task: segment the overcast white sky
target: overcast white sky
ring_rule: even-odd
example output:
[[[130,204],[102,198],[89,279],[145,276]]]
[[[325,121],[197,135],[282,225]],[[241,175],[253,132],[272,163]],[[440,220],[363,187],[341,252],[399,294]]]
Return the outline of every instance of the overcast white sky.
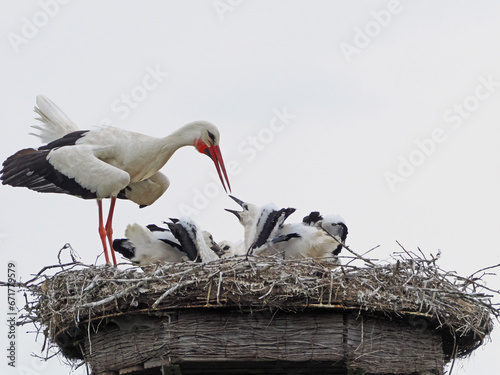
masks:
[[[46,94],[84,130],[106,123],[151,135],[164,136],[188,122],[205,118],[220,128],[222,153],[229,168],[234,196],[255,203],[297,207],[297,212],[288,219],[298,221],[311,210],[342,214],[349,227],[348,245],[360,253],[380,244],[372,256],[382,259],[399,250],[396,239],[409,250],[420,248],[427,254],[442,250],[441,266],[465,276],[483,267],[499,263],[500,193],[500,3],[492,0],[473,3],[469,1],[237,1],[71,1],[41,0],[0,4],[0,121],[3,131],[0,140],[0,160],[23,148],[39,146],[29,126],[35,124],[33,110],[36,94]],[[101,247],[97,233],[97,204],[62,195],[40,194],[24,189],[1,186],[0,242],[2,258],[0,277],[4,281],[8,260],[17,262],[18,276],[24,280],[47,264],[55,264],[58,250],[68,241],[86,262],[93,262]],[[243,231],[233,216],[222,209],[235,207],[214,178],[213,162],[189,147],[179,150],[163,169],[172,182],[168,192],[151,207],[140,210],[131,202],[118,201],[114,224],[116,238],[121,236],[128,223],[150,224],[188,213],[217,239],[240,239]],[[25,327],[19,329],[17,370],[8,369],[4,353],[0,358],[0,367],[5,374],[67,374],[69,370],[56,359],[43,364],[29,355],[41,348]],[[498,367],[499,333],[483,348],[454,366],[454,374],[490,374]],[[0,324],[0,348],[6,347],[6,326]],[[491,276],[487,285],[500,290],[499,277]],[[6,306],[6,292],[2,290],[0,306]]]

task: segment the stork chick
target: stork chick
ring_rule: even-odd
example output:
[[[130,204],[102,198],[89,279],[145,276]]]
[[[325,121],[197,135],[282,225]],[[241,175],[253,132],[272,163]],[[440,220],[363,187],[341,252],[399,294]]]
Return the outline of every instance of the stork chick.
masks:
[[[279,209],[273,204],[268,204],[260,207],[243,201],[235,197],[230,195],[233,200],[240,205],[243,211],[225,210],[232,213],[237,217],[244,228],[244,242],[247,255],[271,256],[276,254],[275,250],[269,246],[269,241],[273,240],[282,226],[284,222],[295,210],[295,208],[287,208]]]
[[[313,211],[308,215],[303,218],[303,222],[305,225],[314,226],[320,228],[330,235],[337,243],[332,253],[337,256],[341,251],[347,237],[348,229],[343,218],[339,215],[328,215],[324,217],[317,211]]]
[[[178,241],[168,229],[161,228],[155,225],[150,225],[144,227],[136,223],[127,225],[125,233],[126,238],[113,240],[113,248],[118,252],[135,263],[142,266],[160,262],[184,262],[190,260],[187,253],[183,249]]]
[[[179,219],[175,218],[170,218],[171,222],[166,223],[172,233],[179,242],[184,250],[188,255],[190,259],[203,263],[215,260],[219,258],[220,250],[210,234],[206,231],[202,231],[194,221],[187,217],[183,217]]]

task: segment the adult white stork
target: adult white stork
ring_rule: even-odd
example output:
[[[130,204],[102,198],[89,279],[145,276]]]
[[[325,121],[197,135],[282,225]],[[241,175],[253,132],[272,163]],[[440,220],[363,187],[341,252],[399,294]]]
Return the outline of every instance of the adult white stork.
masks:
[[[45,97],[39,95],[35,109],[44,125],[38,127],[42,132],[40,136],[47,144],[36,149],[30,148],[21,150],[6,159],[0,172],[2,184],[25,187],[39,192],[63,193],[86,199],[96,199],[98,204],[99,224],[99,232],[107,264],[109,260],[106,242],[106,237],[109,243],[113,261],[116,266],[116,260],[112,245],[112,221],[116,198],[129,199],[142,207],[152,204],[165,192],[169,185],[169,179],[159,171],[179,147],[192,145],[201,153],[206,154],[213,160],[223,186],[226,192],[230,187],[219,145],[220,134],[216,126],[206,121],[195,121],[184,126],[166,137],[157,138],[109,126],[102,127],[95,130],[79,130],[69,118],[56,106]],[[107,221],[103,225],[102,202],[103,198],[112,198]]]

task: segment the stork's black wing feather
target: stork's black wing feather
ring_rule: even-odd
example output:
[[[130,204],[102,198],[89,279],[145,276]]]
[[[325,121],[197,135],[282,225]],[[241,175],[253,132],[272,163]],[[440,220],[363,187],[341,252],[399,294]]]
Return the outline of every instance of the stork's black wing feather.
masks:
[[[182,250],[187,255],[190,260],[195,261],[202,261],[199,257],[199,253],[195,243],[194,244],[193,238],[189,235],[188,231],[185,227],[178,223],[167,223],[170,230],[174,236],[179,242],[181,244]]]
[[[121,254],[125,257],[129,259],[132,259],[135,255],[135,248],[131,241],[125,238],[126,239],[115,239],[113,242],[113,249]]]
[[[37,192],[52,193],[61,193],[79,196],[85,199],[96,199],[96,194],[78,184],[74,179],[66,176],[53,167],[48,158],[49,152],[53,149],[62,147],[75,145],[76,141],[84,136],[89,130],[83,130],[70,133],[41,147],[37,150],[30,148],[24,149],[17,152],[5,160],[3,164],[3,168],[0,172],[0,179],[4,185],[9,185],[17,187],[26,187]]]
[[[75,145],[78,140],[87,134],[90,130],[81,130],[73,132],[64,135],[64,136],[38,148],[38,150],[50,150],[61,147]]]
[[[41,151],[30,148],[21,150],[16,153],[5,160],[3,164],[3,168],[0,172],[0,179],[4,185],[10,185],[16,187],[26,187],[37,192],[52,193],[61,193],[79,196],[85,199],[96,199],[96,194],[78,184],[74,179],[66,176],[53,167],[47,159],[49,151],[45,150]]]
[[[271,211],[267,217],[268,218],[259,218],[259,220],[266,220],[261,231],[258,235],[256,241],[252,245],[249,250],[251,252],[256,249],[265,244],[268,240],[272,240],[270,236],[272,232],[277,226],[281,226],[288,216],[295,212],[295,208],[283,208],[285,209],[275,210]],[[257,222],[257,227],[259,224]]]

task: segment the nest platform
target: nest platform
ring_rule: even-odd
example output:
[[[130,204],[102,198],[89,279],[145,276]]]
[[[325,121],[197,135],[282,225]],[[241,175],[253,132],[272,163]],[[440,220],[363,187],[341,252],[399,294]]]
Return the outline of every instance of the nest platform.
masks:
[[[129,374],[135,375],[172,374],[402,374],[440,375],[448,361],[467,355],[483,343],[493,328],[492,317],[499,315],[485,294],[478,293],[473,282],[442,270],[433,261],[411,258],[384,264],[366,263],[361,267],[309,259],[289,261],[266,258],[232,259],[204,263],[181,263],[154,267],[145,271],[136,267],[125,269],[75,264],[52,276],[39,279],[28,288],[35,297],[25,308],[25,320],[41,326],[50,342],[57,345],[68,360],[86,362],[94,375]]]

